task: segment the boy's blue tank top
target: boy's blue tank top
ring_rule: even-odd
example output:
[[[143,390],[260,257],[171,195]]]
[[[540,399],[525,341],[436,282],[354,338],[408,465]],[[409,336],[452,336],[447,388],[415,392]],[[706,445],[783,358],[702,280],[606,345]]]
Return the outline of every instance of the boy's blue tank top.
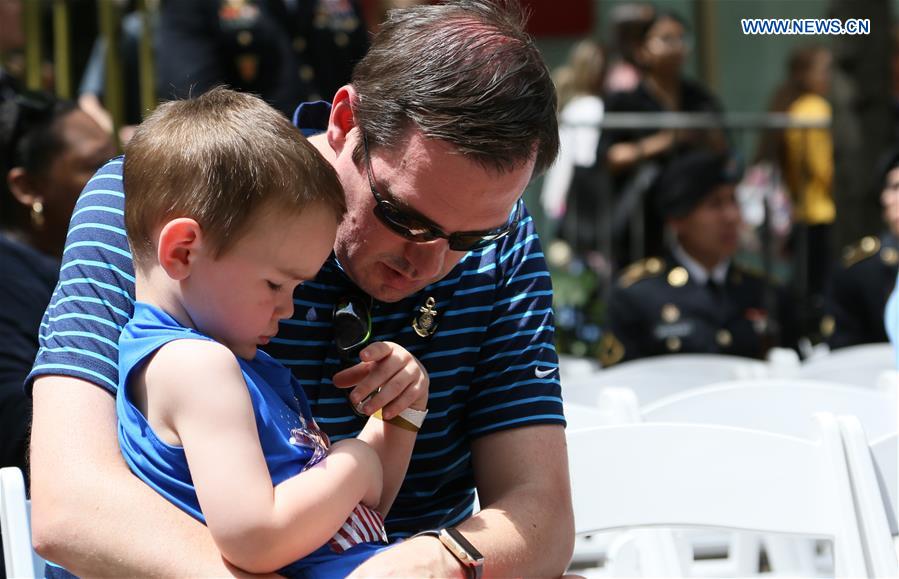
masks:
[[[158,438],[140,411],[132,404],[127,386],[129,377],[141,368],[146,360],[166,343],[179,339],[214,340],[190,328],[186,328],[165,312],[149,304],[136,301],[134,315],[124,328],[119,344],[119,386],[117,395],[118,435],[120,447],[127,463],[135,474],[169,501],[205,524],[183,449],[166,443]],[[300,472],[313,456],[313,449],[291,443],[291,430],[314,422],[307,400],[289,369],[260,350],[252,361],[237,358],[248,388],[254,410],[259,438],[274,486]],[[296,577],[343,577],[367,558],[384,548],[382,544],[364,543],[339,554],[335,553],[326,545],[293,564],[280,570],[279,574]]]

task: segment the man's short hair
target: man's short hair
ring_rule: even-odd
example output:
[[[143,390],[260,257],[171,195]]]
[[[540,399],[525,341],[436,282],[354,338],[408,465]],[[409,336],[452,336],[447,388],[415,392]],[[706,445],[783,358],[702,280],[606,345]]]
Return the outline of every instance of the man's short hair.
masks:
[[[194,218],[202,228],[206,241],[211,244],[215,255],[220,256],[238,240],[262,208],[298,213],[311,203],[324,203],[340,218],[346,209],[344,194],[335,170],[284,116],[257,97],[223,88],[215,88],[199,97],[162,104],[140,125],[125,150],[124,173],[126,229],[136,265],[155,257],[154,230],[166,221],[180,217]]]
[[[559,148],[555,90],[548,70],[535,44],[524,30],[525,16],[516,0],[459,0],[438,5],[426,5],[390,11],[367,54],[355,67],[351,81],[359,98],[353,104],[356,123],[365,134],[370,145],[391,147],[399,144],[411,128],[417,128],[428,138],[444,140],[483,167],[505,172],[520,166],[536,155],[535,173],[542,173],[554,160]],[[353,156],[358,164],[363,156],[358,146]]]

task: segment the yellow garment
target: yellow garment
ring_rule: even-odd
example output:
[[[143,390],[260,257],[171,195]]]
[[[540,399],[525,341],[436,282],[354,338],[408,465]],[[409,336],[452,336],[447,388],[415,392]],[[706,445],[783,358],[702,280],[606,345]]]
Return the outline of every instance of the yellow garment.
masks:
[[[794,216],[797,221],[809,225],[828,224],[834,222],[836,214],[832,193],[833,169],[833,143],[830,129],[806,129],[797,128],[785,130],[785,179],[794,203]],[[813,120],[831,119],[832,113],[830,104],[821,96],[814,94],[806,94],[795,100],[787,112],[792,119]]]

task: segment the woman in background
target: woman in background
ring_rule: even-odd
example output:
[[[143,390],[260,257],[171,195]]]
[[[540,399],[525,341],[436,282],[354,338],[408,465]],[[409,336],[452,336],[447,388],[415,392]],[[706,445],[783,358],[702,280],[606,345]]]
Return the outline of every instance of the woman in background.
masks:
[[[544,179],[541,200],[545,214],[554,223],[561,221],[560,237],[571,243],[579,250],[596,248],[598,190],[593,175],[604,107],[601,96],[604,79],[604,52],[598,43],[591,39],[585,39],[575,45],[566,64],[558,69],[554,75],[559,101],[559,125],[560,147],[559,155]]]
[[[793,128],[780,132],[770,132],[759,155],[772,160],[779,166],[793,202],[793,226],[792,246],[796,263],[796,276],[800,297],[818,307],[832,260],[831,231],[837,213],[832,192],[833,172],[833,142],[829,128]],[[832,116],[831,106],[826,97],[830,89],[832,56],[829,49],[820,45],[803,45],[795,49],[789,58],[787,78],[776,92],[769,108],[771,112],[787,113],[791,119],[805,121],[829,121]]]
[[[620,128],[604,130],[600,144],[599,157],[606,164],[611,176],[616,199],[616,207],[612,225],[616,249],[614,260],[620,267],[642,256],[660,253],[663,249],[662,236],[662,218],[654,212],[656,190],[665,185],[657,183],[657,179],[670,159],[686,151],[700,148],[722,153],[728,148],[728,140],[724,130],[716,128],[683,130],[648,128]],[[691,48],[691,40],[686,22],[674,12],[656,9],[652,19],[647,21],[642,30],[641,41],[634,54],[635,62],[641,68],[642,78],[633,91],[609,94],[606,100],[606,113],[655,113],[676,112],[720,114],[723,110],[717,98],[699,83],[683,74]],[[642,212],[642,228],[631,230],[635,216]]]
[[[23,382],[31,367],[38,349],[38,329],[56,282],[69,219],[80,191],[96,170],[115,153],[111,138],[90,117],[70,102],[57,100],[47,93],[20,93],[0,102],[0,211],[0,320],[0,427],[0,466],[17,466],[25,472],[25,450],[32,405],[23,390]]]

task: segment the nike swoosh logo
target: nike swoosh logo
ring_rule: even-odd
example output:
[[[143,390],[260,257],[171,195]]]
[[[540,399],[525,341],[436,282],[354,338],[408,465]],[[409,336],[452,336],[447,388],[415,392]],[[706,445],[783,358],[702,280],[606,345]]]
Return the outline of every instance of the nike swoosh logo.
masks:
[[[546,370],[541,370],[539,367],[534,370],[535,376],[539,379],[543,379],[555,372],[555,368],[551,368]]]

